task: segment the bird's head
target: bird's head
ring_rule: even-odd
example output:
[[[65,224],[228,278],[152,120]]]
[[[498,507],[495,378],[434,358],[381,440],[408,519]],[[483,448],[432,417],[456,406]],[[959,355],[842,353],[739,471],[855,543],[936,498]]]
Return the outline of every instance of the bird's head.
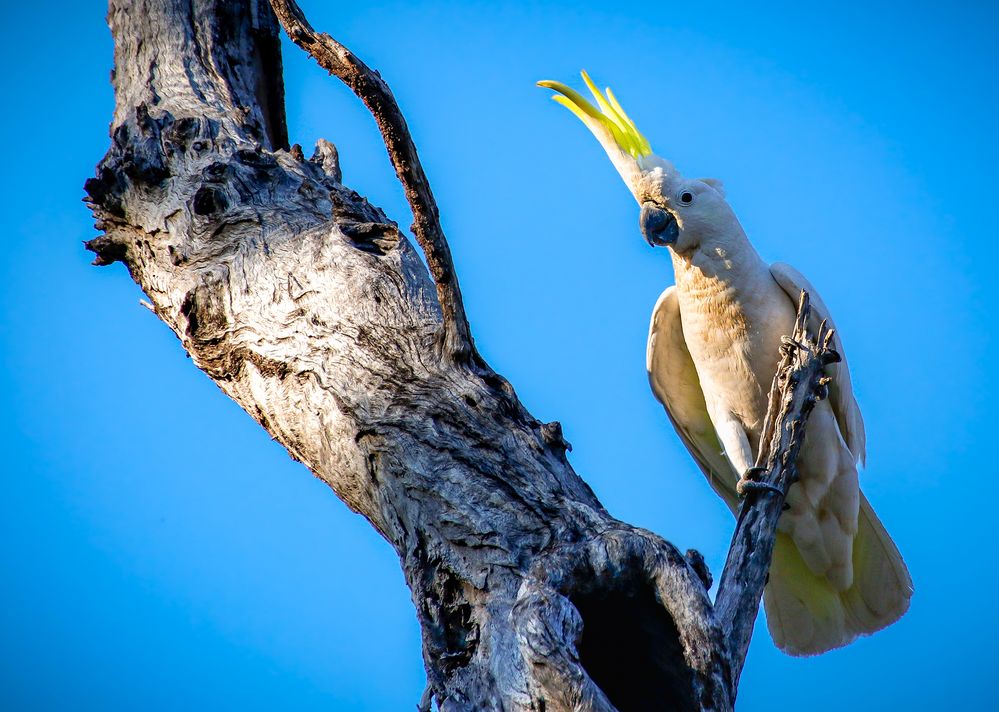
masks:
[[[641,207],[640,228],[647,242],[653,246],[670,246],[677,252],[684,253],[698,246],[704,238],[723,228],[735,218],[725,199],[721,183],[714,179],[688,179],[683,177],[670,162],[654,154],[649,143],[623,109],[610,89],[602,95],[584,70],[582,76],[597,105],[563,83],[548,80],[540,81],[538,85],[556,91],[553,99],[573,112],[595,136]]]

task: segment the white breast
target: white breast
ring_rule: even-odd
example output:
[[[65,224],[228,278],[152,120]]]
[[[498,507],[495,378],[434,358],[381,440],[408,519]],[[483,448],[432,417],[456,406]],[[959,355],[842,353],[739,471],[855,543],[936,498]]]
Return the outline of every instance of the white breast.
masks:
[[[795,315],[787,297],[765,269],[759,275],[744,267],[738,273],[714,262],[706,264],[693,260],[675,271],[684,337],[701,381],[709,413],[721,409],[736,416],[742,423],[754,446],[765,415],[767,397],[778,359],[781,335],[790,333]]]

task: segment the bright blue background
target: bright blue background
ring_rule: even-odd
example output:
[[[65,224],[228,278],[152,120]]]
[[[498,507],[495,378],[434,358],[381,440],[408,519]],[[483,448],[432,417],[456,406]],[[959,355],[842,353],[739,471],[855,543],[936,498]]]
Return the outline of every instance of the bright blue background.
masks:
[[[650,250],[638,235],[636,206],[591,136],[532,83],[542,77],[578,81],[581,66],[612,87],[658,151],[689,175],[718,176],[761,254],[795,264],[819,286],[845,338],[870,442],[864,488],[905,554],[917,586],[912,609],[899,625],[840,651],[805,661],[782,656],[759,624],[740,692],[741,709],[969,709],[993,703],[999,586],[995,541],[995,300],[991,298],[997,193],[997,16],[989,3],[834,4],[822,10],[775,2],[751,10],[689,2],[611,9],[612,3],[567,3],[528,7],[490,3],[326,3],[302,2],[315,25],[338,36],[384,74],[406,112],[440,203],[478,345],[538,418],[563,421],[575,466],[615,515],[704,552],[713,571],[719,571],[734,522],[699,476],[647,388],[643,365],[648,314],[671,275],[667,252]],[[0,261],[0,572],[0,709],[413,709],[424,684],[418,627],[394,552],[188,362],[173,335],[137,302],[141,295],[121,266],[93,269],[80,243],[95,234],[80,189],[109,143],[111,43],[101,2],[36,2],[5,7],[2,88],[4,247]],[[410,220],[372,121],[349,92],[286,42],[287,100],[291,138],[307,148],[321,135],[339,144],[346,181],[406,226]]]

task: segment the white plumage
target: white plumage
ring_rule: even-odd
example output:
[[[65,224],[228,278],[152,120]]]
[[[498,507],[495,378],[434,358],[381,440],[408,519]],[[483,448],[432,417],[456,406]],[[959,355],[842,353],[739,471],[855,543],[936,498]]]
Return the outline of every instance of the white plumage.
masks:
[[[609,93],[605,100],[583,74],[600,107],[600,111],[564,84],[541,82],[563,95],[557,98],[576,113],[599,140],[642,208],[641,228],[651,245],[669,245],[677,285],[664,290],[652,314],[646,364],[652,389],[681,438],[713,488],[735,514],[741,504],[735,491],[739,479],[754,463],[782,337],[792,332],[798,295],[802,288],[810,293],[814,320],[833,321],[820,296],[802,275],[786,264],[766,265],[749,242],[718,181],[683,178],[670,163],[652,154],[648,143]],[[848,644],[859,635],[870,634],[896,621],[908,608],[913,585],[898,550],[859,489],[857,464],[864,461],[866,445],[863,417],[855,400],[842,342],[837,331],[834,346],[844,360],[827,368],[832,380],[828,397],[813,408],[798,461],[800,478],[787,495],[788,509],[781,517],[764,603],[771,636],[780,648],[793,655],[812,655]]]
[[[913,587],[900,554],[857,486],[855,459],[864,457],[863,421],[854,399],[845,360],[829,368],[835,372],[829,399],[813,411],[799,463],[801,481],[793,487],[787,501],[792,508],[782,516],[764,601],[769,629],[776,645],[792,655],[809,655],[846,645],[859,635],[873,633],[898,619],[907,609]],[[762,329],[777,336],[770,340],[772,367],[765,380],[753,379],[749,390],[736,384],[730,392],[744,394],[733,401],[716,393],[733,385],[725,375],[717,383],[711,373],[707,397],[684,334],[677,287],[670,286],[657,301],[650,325],[647,360],[650,384],[680,436],[711,485],[735,514],[740,504],[735,490],[740,475],[715,429],[705,398],[724,401],[725,406],[736,406],[749,425],[741,424],[756,453],[768,387],[776,365],[781,327]],[[829,314],[815,291],[801,279],[781,284],[790,320],[780,319],[789,334],[798,287],[809,290],[817,316]],[[743,361],[752,354],[751,337],[732,335],[738,329],[719,327],[720,341],[728,341],[728,355],[719,362]],[[692,338],[702,341],[701,351],[709,349],[712,340],[691,326]],[[732,364],[730,373],[745,374],[753,369]],[[792,268],[775,264],[769,272],[787,274]],[[736,308],[727,313],[738,320],[743,310]],[[725,365],[705,370],[725,372]],[[842,353],[842,344],[837,337],[836,349]]]

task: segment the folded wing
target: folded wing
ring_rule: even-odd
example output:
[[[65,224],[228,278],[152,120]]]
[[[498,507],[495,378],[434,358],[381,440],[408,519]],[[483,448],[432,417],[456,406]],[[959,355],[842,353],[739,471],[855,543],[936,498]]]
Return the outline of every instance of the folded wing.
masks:
[[[707,411],[699,379],[684,338],[675,286],[670,286],[661,295],[653,311],[647,347],[647,370],[652,391],[662,405],[684,444],[690,452],[713,488],[734,513],[738,511],[740,501],[735,491],[739,477],[725,455]]]
[[[845,442],[855,458],[863,465],[866,457],[866,438],[863,418],[853,393],[849,369],[840,334],[837,330],[834,334],[834,348],[841,356],[843,360],[827,367],[828,374],[833,377],[829,389],[829,399]],[[835,329],[830,313],[819,294],[807,279],[793,267],[785,263],[778,263],[771,264],[770,271],[778,285],[787,293],[793,304],[797,305],[801,289],[808,292],[812,309],[812,317],[816,325],[824,319],[831,328]]]

